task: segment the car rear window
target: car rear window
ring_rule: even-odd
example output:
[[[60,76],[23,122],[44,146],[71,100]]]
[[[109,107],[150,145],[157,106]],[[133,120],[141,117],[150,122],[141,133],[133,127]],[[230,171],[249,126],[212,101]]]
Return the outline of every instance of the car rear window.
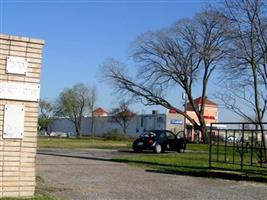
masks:
[[[156,135],[156,133],[152,132],[144,132],[144,133],[139,136],[142,137],[155,137]]]

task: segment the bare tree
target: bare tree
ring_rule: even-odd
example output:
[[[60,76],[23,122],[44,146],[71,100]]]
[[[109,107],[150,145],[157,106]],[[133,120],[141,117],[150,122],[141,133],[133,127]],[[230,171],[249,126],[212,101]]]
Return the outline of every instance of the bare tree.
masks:
[[[81,83],[79,83],[70,88],[65,89],[61,92],[57,101],[56,108],[56,115],[59,116],[68,117],[68,119],[74,123],[77,136],[79,139],[82,135],[81,130],[82,117],[88,112],[88,108],[90,104],[90,88]]]
[[[90,99],[89,110],[91,114],[91,133],[94,138],[94,117],[93,112],[96,106],[96,102],[97,96],[96,87],[93,87],[91,90]]]
[[[41,99],[39,102],[39,111],[38,124],[40,132],[42,130],[44,130],[49,136],[49,132],[48,128],[49,126],[53,121],[54,120],[53,115],[54,108],[52,103],[50,101]]]
[[[141,35],[137,40],[136,44],[133,49],[133,58],[140,66],[136,80],[128,76],[124,70],[125,66],[121,63],[115,60],[111,60],[105,63],[105,75],[108,80],[112,82],[118,92],[126,93],[132,95],[146,105],[160,105],[168,109],[172,109],[186,117],[196,129],[201,130],[204,142],[207,142],[207,129],[204,118],[205,100],[206,93],[209,79],[222,58],[223,54],[223,48],[225,41],[223,36],[225,20],[219,13],[213,10],[208,10],[197,15],[192,20],[188,19],[178,21],[175,25],[167,29],[156,32],[148,33]],[[188,96],[188,100],[199,120],[196,121],[183,111],[184,109],[173,106],[175,105],[166,99],[166,94],[169,87],[173,88],[176,87],[177,89],[182,88]],[[202,87],[202,95],[201,106],[199,107],[194,104],[193,89],[193,84],[200,84]]]
[[[224,9],[221,14],[227,18],[229,26],[227,34],[227,38],[230,44],[227,49],[226,64],[224,70],[227,80],[230,80],[232,90],[229,90],[229,82],[225,84],[226,92],[221,97],[226,107],[246,119],[253,123],[258,123],[261,131],[263,152],[263,162],[266,162],[266,152],[264,127],[262,123],[266,112],[267,104],[267,65],[267,9],[266,1],[258,0],[241,0],[231,1],[225,0]],[[244,106],[249,111],[255,113],[256,118],[251,118],[251,112],[245,112]],[[240,101],[244,104],[240,108],[240,104],[235,102]]]
[[[129,107],[130,103],[129,101],[121,101],[119,104],[118,108],[114,108],[111,113],[112,115],[113,120],[120,125],[122,129],[124,134],[127,134],[127,129],[131,121],[136,114],[135,113],[131,111]]]
[[[224,90],[219,91],[218,90],[214,96],[221,101],[221,103],[222,107],[227,109],[238,115],[244,120],[247,122],[254,123],[257,121],[256,112],[257,114],[256,107],[254,101],[253,90],[253,86],[251,85],[240,85],[238,81],[236,79],[232,80],[226,80],[228,81],[222,83],[221,86]]]

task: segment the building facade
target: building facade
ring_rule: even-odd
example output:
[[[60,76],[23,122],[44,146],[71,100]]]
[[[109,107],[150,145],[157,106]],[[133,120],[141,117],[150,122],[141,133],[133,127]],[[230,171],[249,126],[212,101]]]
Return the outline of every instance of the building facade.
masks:
[[[218,109],[218,105],[214,102],[210,100],[206,99],[204,101],[204,119],[207,126],[208,127],[209,127],[211,123],[215,123],[218,122],[218,114],[219,116]],[[202,136],[200,131],[194,129],[193,125],[191,124],[189,120],[186,120],[186,126],[187,132],[186,130],[187,139],[193,141],[191,142],[197,141],[195,140],[201,141]],[[193,119],[198,123],[200,123],[196,114],[193,110],[192,106],[188,103],[186,105],[186,113]],[[201,105],[201,97],[194,99],[194,103],[196,107],[200,107]]]
[[[127,129],[127,134],[132,136],[136,136],[142,133],[143,131],[148,130],[156,129],[165,130],[165,129],[173,131],[175,133],[184,130],[184,123],[183,116],[176,114],[168,112],[161,114],[154,110],[151,114],[138,114],[134,116],[130,121],[129,125]],[[122,131],[122,129],[118,123],[114,120],[113,116],[108,115],[106,111],[101,108],[97,108],[97,115],[94,115],[92,124],[92,117],[84,117],[82,120],[81,131],[84,136],[88,136],[92,134],[91,127],[93,123],[94,129],[94,135],[100,136],[109,132],[115,129]],[[61,132],[65,133],[74,134],[75,132],[75,128],[73,122],[66,118],[57,118],[50,126],[50,132]]]
[[[127,130],[127,134],[132,136],[136,136],[140,134],[146,130],[151,130],[155,129],[162,130],[169,130],[175,133],[185,130],[187,140],[193,142],[197,141],[201,141],[202,137],[201,132],[194,129],[193,125],[180,114],[178,114],[173,110],[166,110],[166,113],[159,113],[158,111],[154,111],[150,114],[138,114],[133,116],[129,123]],[[113,116],[109,115],[104,109],[98,107],[93,113],[93,123],[92,121],[92,117],[85,117],[82,119],[81,130],[82,134],[85,136],[93,135],[98,136],[108,133],[115,129],[122,131],[122,127],[114,120]],[[211,123],[215,123],[218,122],[218,105],[215,103],[205,98],[204,117],[207,126],[209,127]],[[60,118],[56,119],[50,127],[50,132],[60,132],[74,134],[75,130],[74,124],[66,118]],[[186,113],[198,123],[198,119],[195,113],[188,102],[186,105]],[[197,107],[201,105],[201,97],[195,99],[194,102]]]

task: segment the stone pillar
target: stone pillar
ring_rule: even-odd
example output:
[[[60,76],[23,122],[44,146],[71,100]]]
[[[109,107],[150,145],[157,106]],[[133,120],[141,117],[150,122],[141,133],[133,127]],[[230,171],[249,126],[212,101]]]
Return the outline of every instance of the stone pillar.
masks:
[[[40,75],[42,55],[42,49],[44,44],[43,40],[14,36],[0,34],[0,197],[29,197],[34,195],[35,187],[36,183],[35,178],[35,166],[37,142],[38,105],[40,88]]]

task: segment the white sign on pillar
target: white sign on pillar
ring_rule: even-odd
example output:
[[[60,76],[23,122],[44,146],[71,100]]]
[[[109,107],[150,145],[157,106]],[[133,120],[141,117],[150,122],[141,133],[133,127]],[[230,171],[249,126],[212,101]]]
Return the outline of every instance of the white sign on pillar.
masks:
[[[23,138],[24,130],[24,106],[20,105],[5,105],[4,116],[4,127],[3,138],[8,138],[19,139]]]
[[[25,83],[26,82],[0,81],[0,99],[10,100],[29,101],[37,102],[39,100],[40,92],[40,88],[39,84]],[[20,105],[5,105],[4,115],[3,138],[18,139],[23,138],[24,132],[24,106]],[[9,74],[26,75],[28,66],[28,62],[26,58],[20,57],[8,56],[6,62],[6,73]]]
[[[22,57],[9,56],[7,57],[6,66],[6,72],[10,74],[17,74],[26,75],[28,66],[28,60],[26,58]]]
[[[0,82],[0,99],[18,100],[27,101],[31,101],[35,102],[39,101],[40,95],[40,88],[39,84],[35,84],[16,82],[8,82],[2,81],[4,82]]]

